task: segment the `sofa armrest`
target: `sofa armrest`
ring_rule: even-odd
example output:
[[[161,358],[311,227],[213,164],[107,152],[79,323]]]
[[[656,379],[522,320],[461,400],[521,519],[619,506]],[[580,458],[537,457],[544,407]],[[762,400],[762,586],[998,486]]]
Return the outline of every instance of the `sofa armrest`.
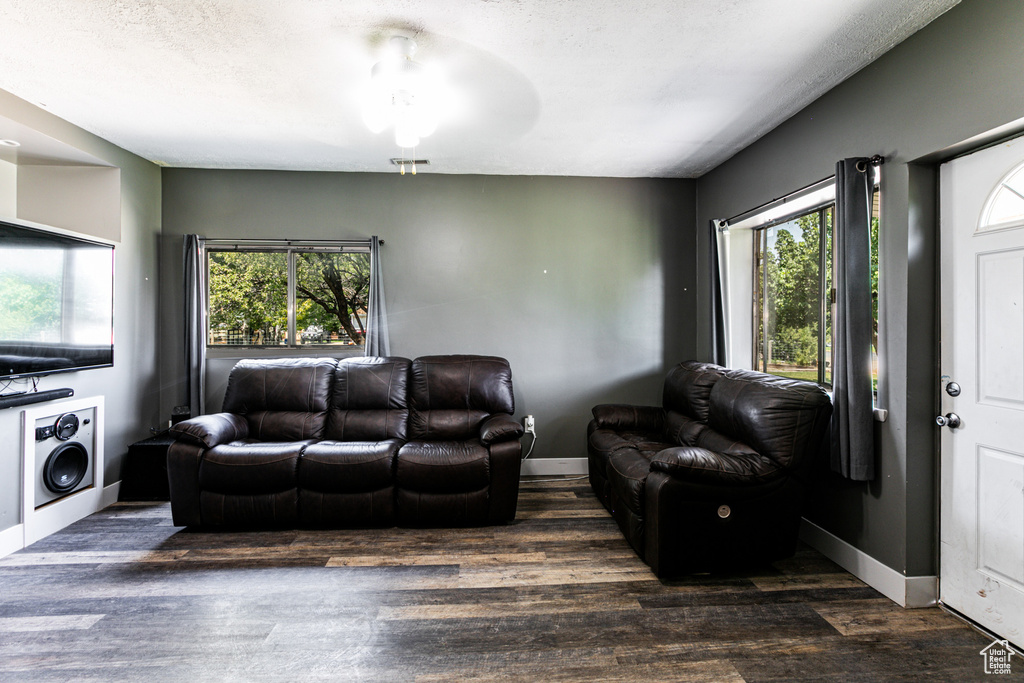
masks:
[[[595,406],[592,410],[593,415],[598,428],[620,431],[634,431],[650,433],[661,433],[664,428],[664,411],[661,407],[651,406],[639,406],[620,404],[604,404]]]
[[[181,422],[171,427],[170,434],[176,439],[191,444],[208,448],[246,438],[249,432],[247,423],[244,417],[231,413],[217,413],[219,414],[204,415]]]
[[[663,472],[673,477],[690,481],[729,483],[761,483],[768,477],[781,473],[781,469],[773,461],[756,453],[721,453],[698,447],[674,447],[660,451],[651,460],[651,470]]]
[[[524,435],[524,427],[509,414],[499,413],[491,416],[482,422],[480,429],[480,440],[482,444],[487,445],[498,442],[518,439]]]

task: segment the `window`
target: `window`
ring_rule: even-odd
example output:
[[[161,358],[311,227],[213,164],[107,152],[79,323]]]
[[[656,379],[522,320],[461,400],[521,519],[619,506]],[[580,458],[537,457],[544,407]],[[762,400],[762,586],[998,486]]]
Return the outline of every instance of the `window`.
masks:
[[[755,360],[755,368],[763,372],[831,384],[831,297],[824,294],[832,291],[831,237],[834,211],[831,204],[774,223],[754,231],[755,241]]]
[[[996,189],[988,200],[982,214],[982,219],[979,226],[979,231],[984,231],[1019,226],[1024,219],[1024,164],[1015,168],[1002,179]]]
[[[752,356],[754,369],[782,376],[813,381],[830,387],[832,380],[832,320],[834,309],[832,236],[834,211],[834,201],[819,199],[818,206],[806,206],[798,212],[776,218],[755,217],[753,261],[753,313]],[[879,219],[880,213],[879,170],[876,166],[870,228],[872,308],[873,316],[872,343],[872,388],[877,392],[878,368]]]
[[[225,243],[209,239],[206,243],[208,347],[246,346],[251,347],[307,347],[311,345],[349,348],[360,353],[365,342],[366,313],[369,307],[370,261],[368,243]]]

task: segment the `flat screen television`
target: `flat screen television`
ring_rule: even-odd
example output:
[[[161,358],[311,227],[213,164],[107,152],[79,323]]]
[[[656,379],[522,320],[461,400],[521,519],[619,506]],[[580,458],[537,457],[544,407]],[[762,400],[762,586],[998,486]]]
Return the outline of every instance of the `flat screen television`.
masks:
[[[0,220],[0,380],[113,366],[113,282],[114,246],[31,225]]]

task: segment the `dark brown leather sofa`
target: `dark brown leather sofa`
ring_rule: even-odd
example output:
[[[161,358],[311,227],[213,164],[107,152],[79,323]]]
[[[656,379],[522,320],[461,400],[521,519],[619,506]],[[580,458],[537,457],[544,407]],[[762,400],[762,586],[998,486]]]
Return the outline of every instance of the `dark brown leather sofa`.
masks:
[[[788,557],[795,552],[800,518],[812,462],[822,447],[832,410],[829,395],[816,384],[743,370],[729,370],[713,364],[687,361],[673,368],[665,379],[662,406],[596,405],[588,431],[589,480],[597,496],[614,517],[629,543],[659,577],[706,571],[728,570]]]
[[[485,356],[432,356],[411,360],[396,357],[320,358],[240,361],[231,372],[222,412],[177,423],[170,431],[176,440],[167,453],[173,523],[179,526],[419,526],[500,524],[515,518],[523,428],[512,416],[514,404],[510,365],[504,359]]]

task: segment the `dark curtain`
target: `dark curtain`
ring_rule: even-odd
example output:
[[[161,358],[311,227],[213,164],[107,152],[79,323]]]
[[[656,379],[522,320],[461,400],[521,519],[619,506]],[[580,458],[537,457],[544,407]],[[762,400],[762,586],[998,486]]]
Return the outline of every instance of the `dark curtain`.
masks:
[[[366,343],[365,354],[369,356],[390,356],[390,347],[380,254],[380,246],[382,242],[376,236],[372,236],[370,244],[370,278],[369,309],[367,313]]]
[[[202,257],[202,246],[200,237],[194,234],[184,235],[183,257],[184,271],[184,309],[185,313],[184,338],[185,381],[186,395],[191,417],[205,414],[205,366],[206,362],[205,349],[205,269]]]
[[[872,310],[870,271],[871,166],[869,159],[854,158],[841,160],[836,166],[836,210],[834,238],[834,279],[837,301],[833,332],[835,366],[833,370],[833,413],[831,435],[831,469],[851,480],[870,481],[875,477],[875,461],[873,439],[873,405],[871,371]]]
[[[722,289],[721,266],[719,247],[719,235],[720,221],[712,220],[710,224],[711,295],[712,313],[711,323],[712,343],[712,362],[719,365],[725,365],[727,361],[726,348],[725,308]]]

